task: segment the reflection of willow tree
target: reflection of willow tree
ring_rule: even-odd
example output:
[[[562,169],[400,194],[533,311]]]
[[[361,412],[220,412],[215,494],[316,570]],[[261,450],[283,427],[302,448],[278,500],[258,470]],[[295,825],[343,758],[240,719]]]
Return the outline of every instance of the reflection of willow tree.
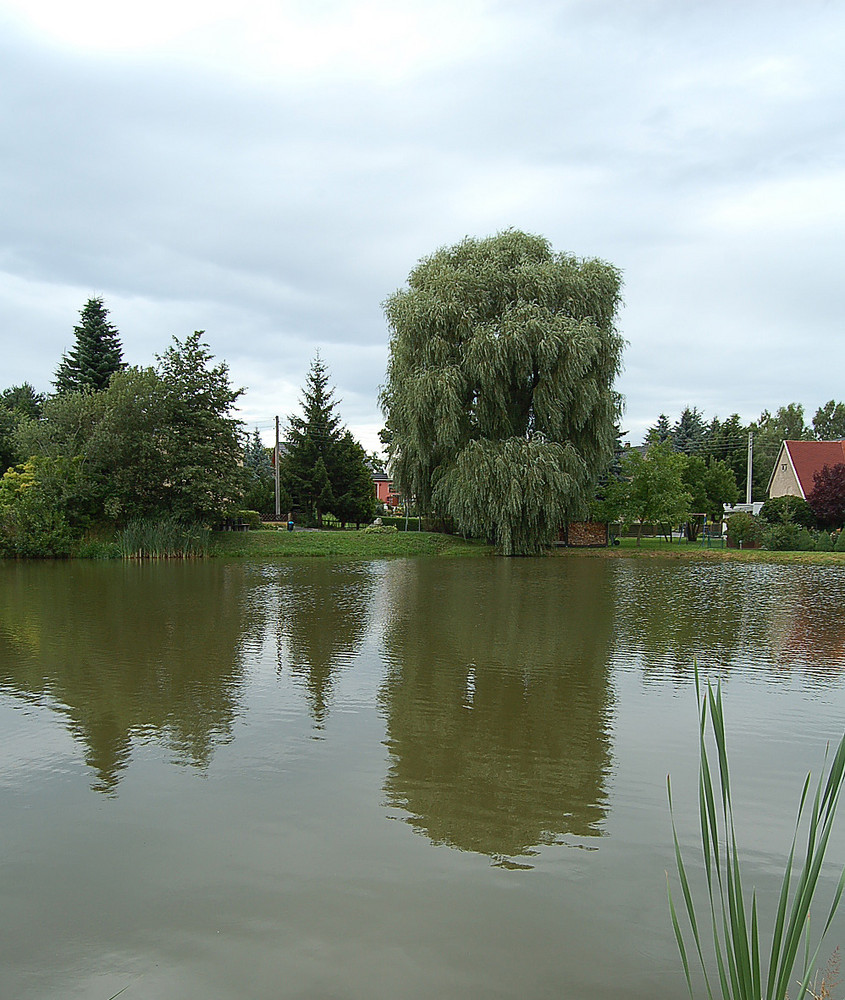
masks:
[[[178,762],[207,766],[215,744],[229,737],[242,683],[241,641],[250,624],[244,620],[244,576],[241,568],[216,563],[144,565],[78,563],[0,566],[0,688],[34,701],[43,699],[68,717],[70,730],[84,744],[86,762],[97,772],[99,789],[113,790],[129,758],[133,741],[158,738],[171,747]]]
[[[280,619],[291,672],[304,683],[314,721],[319,728],[324,724],[330,699],[334,672],[348,663],[355,654],[367,631],[369,605],[374,587],[373,572],[370,565],[313,560],[308,562],[287,564],[281,571]]]
[[[692,673],[694,656],[705,657],[708,666],[729,665],[742,644],[752,602],[758,602],[761,594],[744,567],[708,563],[690,564],[659,560],[627,560],[619,566],[616,629],[616,647],[620,655],[640,655],[646,672],[653,668],[664,670],[668,666],[680,676],[687,677]]]
[[[449,563],[421,562],[393,564],[386,646],[392,664],[380,695],[386,715],[391,764],[386,781],[387,800],[410,813],[410,823],[434,841],[496,857],[526,854],[533,845],[558,841],[563,835],[589,836],[599,834],[606,807],[605,780],[610,761],[608,665],[613,603],[605,561],[579,561],[577,578],[564,560],[496,561]]]

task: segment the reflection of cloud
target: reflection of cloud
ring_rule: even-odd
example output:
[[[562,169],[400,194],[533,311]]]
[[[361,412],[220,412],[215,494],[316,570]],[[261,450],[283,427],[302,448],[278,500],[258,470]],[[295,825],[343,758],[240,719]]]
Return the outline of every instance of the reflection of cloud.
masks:
[[[591,837],[600,833],[605,813],[605,780],[610,762],[608,664],[612,600],[606,563],[579,561],[577,586],[562,560],[504,560],[495,562],[407,562],[390,566],[390,608],[385,641],[391,666],[380,695],[386,718],[390,765],[385,787],[388,802],[406,811],[410,823],[432,841],[486,854],[502,863],[566,836]]]
[[[202,767],[207,766],[216,743],[230,734],[242,686],[241,651],[244,634],[256,628],[245,619],[243,593],[249,584],[242,569],[217,563],[148,565],[74,563],[4,567],[0,589],[0,689],[47,705],[66,717],[68,730],[84,745],[86,763],[97,773],[97,789],[114,790],[131,757],[133,743],[152,734],[168,743],[179,761]]]

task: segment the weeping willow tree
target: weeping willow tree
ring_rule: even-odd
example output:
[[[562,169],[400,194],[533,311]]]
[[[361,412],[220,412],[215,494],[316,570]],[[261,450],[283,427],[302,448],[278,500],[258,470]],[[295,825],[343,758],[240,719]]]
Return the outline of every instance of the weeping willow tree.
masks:
[[[423,259],[410,274],[407,287],[386,299],[385,312],[392,331],[387,376],[381,393],[394,478],[405,495],[414,496],[421,507],[452,517],[461,531],[490,539],[507,555],[534,554],[550,543],[562,522],[582,516],[595,480],[612,457],[621,399],[612,386],[620,370],[623,341],[613,326],[622,284],[619,270],[606,262],[553,252],[547,239],[510,229],[487,239],[467,239]]]

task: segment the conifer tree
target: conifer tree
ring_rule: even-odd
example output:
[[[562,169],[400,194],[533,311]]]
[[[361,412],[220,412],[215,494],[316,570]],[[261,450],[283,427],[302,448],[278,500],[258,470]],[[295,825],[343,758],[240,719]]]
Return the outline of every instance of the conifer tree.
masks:
[[[267,449],[262,442],[258,429],[255,428],[252,436],[247,439],[244,450],[245,493],[243,502],[247,509],[257,511],[266,518],[272,516],[275,511],[275,477],[273,464]],[[282,506],[287,510],[288,498],[282,497]]]
[[[583,515],[596,480],[611,460],[621,400],[612,387],[620,368],[623,342],[613,326],[621,285],[619,271],[607,263],[553,252],[546,239],[510,229],[486,240],[466,239],[423,260],[410,272],[408,287],[389,297],[384,307],[392,330],[387,379],[380,398],[387,418],[393,472],[402,492],[423,507],[450,516],[461,530],[491,539],[508,555],[535,553],[550,542],[564,520]]]
[[[672,429],[671,439],[674,450],[688,455],[697,453],[703,448],[706,432],[706,428],[703,417],[696,407],[686,407]]]
[[[342,425],[336,410],[338,403],[329,384],[329,374],[323,361],[317,354],[306,377],[302,401],[303,414],[291,416],[286,437],[286,451],[282,468],[285,484],[294,504],[321,528],[324,514],[333,513],[342,522],[370,520],[374,513],[374,489],[365,451]]]
[[[665,413],[661,413],[658,418],[656,424],[649,428],[646,433],[645,438],[645,443],[659,445],[665,441],[670,440],[672,436],[672,429],[667,416]]]
[[[285,483],[294,505],[300,508],[321,527],[324,514],[330,508],[331,480],[330,470],[334,470],[336,446],[340,438],[340,419],[335,411],[337,405],[326,367],[318,353],[313,360],[305,381],[301,403],[303,415],[292,415],[289,419],[283,468]]]
[[[74,327],[75,343],[68,353],[64,355],[55,375],[54,384],[58,395],[86,390],[101,391],[106,388],[112,375],[125,366],[122,359],[122,349],[117,328],[108,319],[108,312],[101,297],[95,297],[88,300],[80,312],[80,323]]]

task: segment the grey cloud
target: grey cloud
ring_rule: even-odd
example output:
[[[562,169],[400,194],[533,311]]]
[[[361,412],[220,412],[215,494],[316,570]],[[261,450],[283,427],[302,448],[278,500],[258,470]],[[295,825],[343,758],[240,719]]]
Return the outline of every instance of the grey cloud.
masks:
[[[831,5],[782,6],[760,3],[588,2],[490,5],[489,17],[506,18],[511,45],[492,44],[390,84],[363,79],[252,80],[143,56],[82,58],[7,30],[0,41],[3,231],[0,243],[0,318],[7,330],[27,327],[32,338],[6,351],[7,381],[48,382],[85,297],[101,292],[119,322],[128,356],[146,364],[174,335],[205,327],[214,353],[229,360],[235,381],[250,386],[243,406],[263,415],[277,400],[284,414],[318,344],[333,372],[347,423],[364,426],[380,423],[375,394],[383,378],[388,333],[379,307],[419,258],[446,243],[513,225],[543,233],[560,249],[611,260],[624,270],[626,306],[619,323],[630,344],[621,386],[628,397],[627,423],[633,430],[688,403],[723,415],[803,398],[809,407],[838,394],[827,364],[838,333],[836,290],[843,215],[786,222],[733,218],[769,182],[841,172],[843,73],[837,47],[845,16]],[[803,354],[785,361],[799,329]]]

